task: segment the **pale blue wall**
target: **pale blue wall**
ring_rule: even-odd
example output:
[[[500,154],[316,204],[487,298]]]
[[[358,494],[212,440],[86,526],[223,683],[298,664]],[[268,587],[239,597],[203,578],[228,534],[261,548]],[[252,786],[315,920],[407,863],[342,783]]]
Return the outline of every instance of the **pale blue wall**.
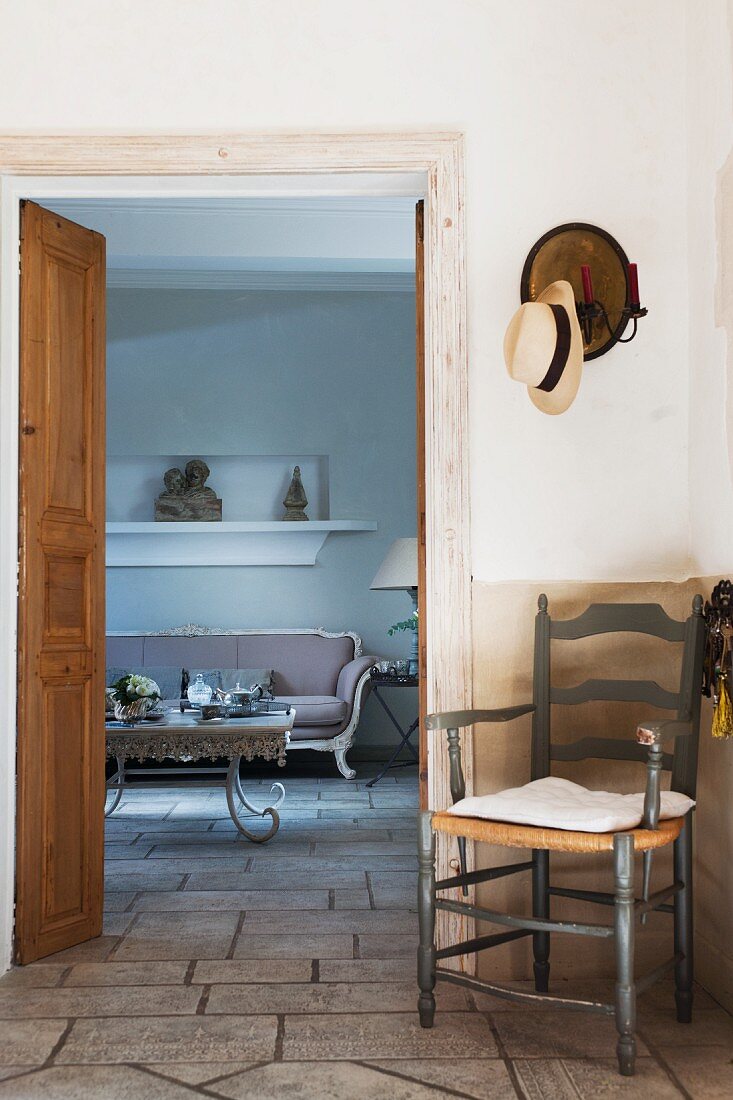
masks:
[[[160,629],[188,622],[226,627],[323,626],[331,630],[354,629],[364,638],[365,652],[406,656],[408,637],[387,638],[386,627],[410,613],[410,598],[404,593],[369,592],[369,584],[392,540],[415,534],[415,393],[414,296],[400,293],[112,290],[108,294],[108,453],[113,454],[327,454],[330,458],[331,518],[374,518],[379,525],[375,533],[330,535],[314,567],[168,568],[108,569],[108,629]],[[389,741],[375,700],[369,702],[361,736],[366,744]],[[216,488],[215,468],[210,483]]]

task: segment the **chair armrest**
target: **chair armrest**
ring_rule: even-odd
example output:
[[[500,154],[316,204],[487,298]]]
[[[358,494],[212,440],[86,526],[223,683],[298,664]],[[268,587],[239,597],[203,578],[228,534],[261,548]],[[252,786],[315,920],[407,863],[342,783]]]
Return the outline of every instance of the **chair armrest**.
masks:
[[[646,722],[638,726],[636,736],[638,743],[649,746],[649,752],[647,764],[647,777],[642,824],[644,829],[658,830],[661,805],[660,776],[662,765],[662,742],[671,738],[689,735],[692,731],[692,722],[671,719]],[[645,890],[648,886],[648,870],[645,874]]]
[[[348,662],[341,670],[338,677],[336,692],[337,697],[345,701],[349,707],[349,715],[353,709],[358,683],[364,673],[371,669],[379,658],[375,656],[365,655]],[[366,695],[370,689],[370,685],[368,681],[364,685]]]
[[[451,712],[439,712],[428,715],[425,722],[427,729],[459,729],[477,723],[498,723],[510,721],[525,714],[534,712],[537,707],[533,704],[524,704],[516,706],[487,710],[471,710]]]
[[[453,804],[465,798],[465,782],[462,767],[459,729],[481,722],[501,723],[510,721],[525,714],[533,712],[537,709],[534,704],[523,704],[517,706],[487,710],[471,710],[433,713],[426,717],[426,727],[430,729],[446,729],[447,733],[450,773],[450,786]]]
[[[639,744],[651,746],[660,744],[664,741],[681,736],[689,736],[692,732],[692,722],[673,719],[664,719],[662,720],[654,720],[638,725],[636,733],[636,739]]]

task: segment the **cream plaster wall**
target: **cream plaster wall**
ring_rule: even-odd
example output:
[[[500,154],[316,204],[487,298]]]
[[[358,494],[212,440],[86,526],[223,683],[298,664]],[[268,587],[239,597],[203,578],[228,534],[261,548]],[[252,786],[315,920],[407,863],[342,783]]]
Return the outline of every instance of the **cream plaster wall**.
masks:
[[[690,4],[687,28],[688,50],[687,86],[688,120],[688,179],[690,362],[690,502],[692,573],[729,575],[733,562],[733,446],[733,232],[733,1],[712,0],[704,5]]]

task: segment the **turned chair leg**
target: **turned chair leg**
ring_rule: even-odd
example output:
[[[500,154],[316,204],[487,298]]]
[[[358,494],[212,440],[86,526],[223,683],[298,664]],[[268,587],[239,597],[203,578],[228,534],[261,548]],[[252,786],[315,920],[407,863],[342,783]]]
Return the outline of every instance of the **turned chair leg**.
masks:
[[[675,954],[680,956],[675,965],[675,990],[676,1012],[678,1022],[690,1023],[692,1015],[693,987],[693,950],[692,845],[692,827],[691,812],[687,813],[681,833],[674,843],[674,881],[683,883],[683,889],[674,895],[674,946]]]
[[[620,1073],[625,1076],[633,1076],[636,1053],[635,1029],[636,1023],[636,991],[634,979],[634,837],[627,832],[615,835],[613,852],[615,891],[614,926],[616,961],[615,1018],[618,1035],[617,1052]]]
[[[435,944],[434,940],[435,920],[435,839],[431,824],[431,812],[422,812],[419,816],[418,839],[418,908],[419,930],[418,965],[418,983],[419,989],[418,1008],[420,1023],[423,1028],[432,1028],[435,1012],[435,999],[433,991],[435,986]]]
[[[533,850],[532,882],[532,912],[534,917],[549,918],[549,852],[545,850]],[[549,971],[550,935],[546,932],[534,932],[533,937],[534,969],[535,991],[547,994],[549,986]]]

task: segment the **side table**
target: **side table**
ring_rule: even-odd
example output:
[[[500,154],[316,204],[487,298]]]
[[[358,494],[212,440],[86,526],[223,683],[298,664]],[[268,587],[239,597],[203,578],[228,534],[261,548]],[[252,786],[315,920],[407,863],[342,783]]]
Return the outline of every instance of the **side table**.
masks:
[[[366,783],[366,787],[371,788],[385,776],[390,769],[411,766],[419,763],[419,753],[410,739],[419,726],[419,714],[406,730],[393,713],[382,693],[384,688],[418,688],[418,678],[407,676],[392,676],[380,674],[373,672],[371,676],[372,691],[400,736],[400,741],[388,761],[380,771],[373,779]],[[397,762],[397,758],[403,749],[408,749],[412,759]]]

